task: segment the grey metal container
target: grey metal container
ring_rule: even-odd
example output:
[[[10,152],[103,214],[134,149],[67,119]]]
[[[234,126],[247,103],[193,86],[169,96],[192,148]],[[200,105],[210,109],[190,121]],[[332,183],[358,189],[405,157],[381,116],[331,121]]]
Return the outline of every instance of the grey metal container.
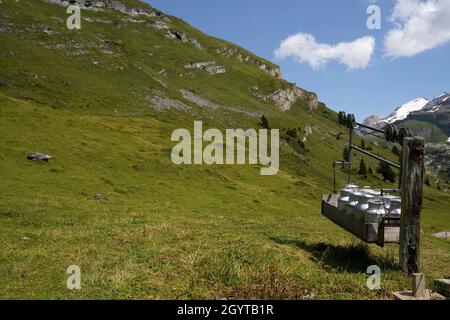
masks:
[[[375,198],[373,199],[379,199],[381,196],[381,190],[374,190],[372,189],[367,192],[367,193],[372,196]]]
[[[349,196],[349,200],[348,201],[345,205],[345,214],[355,215],[355,209],[358,203],[358,197],[362,195],[362,193],[358,192],[351,192]]]
[[[345,189],[349,189],[353,191],[354,192],[358,192],[359,190],[359,186],[356,185],[350,182],[345,188]]]
[[[341,188],[340,196],[338,199],[338,207],[339,211],[344,212],[345,212],[346,209],[345,208],[347,203],[348,203],[350,196],[351,193],[354,192],[358,192],[358,186],[350,182],[348,185],[346,185],[342,190]]]
[[[389,215],[401,215],[401,205],[402,207],[401,199],[397,198],[398,199],[392,199],[391,202],[389,209]]]
[[[358,199],[358,203],[354,209],[354,214],[355,218],[360,220],[364,220],[365,212],[368,210],[369,206],[369,201],[375,198],[371,195],[367,193],[362,193],[356,198]]]
[[[346,189],[346,188],[341,190],[340,195],[338,199],[338,210],[344,212],[345,210],[345,206],[347,202],[348,202],[350,197],[350,193],[354,191],[351,189]]]
[[[389,208],[391,204],[391,201],[396,199],[400,199],[397,197],[392,195],[386,194],[382,196],[382,200],[384,201],[384,206],[387,208]]]
[[[384,204],[382,199],[373,199],[369,201],[369,207],[366,211],[364,215],[364,221],[368,223],[379,223],[385,215],[387,212],[385,208],[384,209]]]

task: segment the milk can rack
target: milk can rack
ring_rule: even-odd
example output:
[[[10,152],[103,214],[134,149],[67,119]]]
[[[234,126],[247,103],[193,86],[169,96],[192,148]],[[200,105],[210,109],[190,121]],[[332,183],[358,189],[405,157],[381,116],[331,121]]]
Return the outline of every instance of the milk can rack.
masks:
[[[349,142],[347,159],[343,161],[337,161],[333,164],[334,172],[334,193],[322,196],[322,214],[333,222],[365,242],[376,244],[382,247],[387,243],[398,243],[400,247],[400,263],[405,273],[410,274],[419,272],[420,266],[419,253],[420,225],[420,212],[422,207],[425,139],[421,137],[412,137],[411,131],[406,128],[397,128],[394,124],[389,124],[383,129],[377,128],[356,122],[355,116],[341,111],[338,116],[338,123],[349,128]],[[350,183],[352,164],[352,155],[354,151],[359,152],[400,170],[399,189],[387,189],[373,190],[368,187],[359,187]],[[361,129],[370,130],[370,133],[402,146],[401,160],[399,164],[383,158],[353,144],[354,132]],[[349,184],[338,193],[336,189],[336,168],[349,169]]]

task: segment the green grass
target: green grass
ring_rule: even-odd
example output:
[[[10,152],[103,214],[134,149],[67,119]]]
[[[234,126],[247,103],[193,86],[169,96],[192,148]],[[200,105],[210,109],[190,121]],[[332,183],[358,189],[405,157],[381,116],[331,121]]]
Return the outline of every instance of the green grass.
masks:
[[[283,165],[290,157],[282,157],[282,171],[275,177],[260,177],[257,168],[249,166],[174,166],[170,160],[170,133],[165,124],[152,117],[131,118],[125,117],[89,116],[34,105],[2,96],[0,162],[2,185],[0,208],[0,235],[3,246],[0,262],[0,281],[4,284],[0,290],[1,298],[49,298],[56,299],[79,298],[256,298],[300,299],[312,291],[318,298],[356,299],[387,298],[389,291],[407,288],[409,282],[397,267],[397,246],[391,245],[384,249],[371,246],[367,248],[320,215],[320,194],[330,189],[330,159],[339,158],[338,148],[333,153],[311,145],[325,164],[316,163],[312,154],[305,156],[309,164],[298,162],[294,171]],[[448,195],[427,188],[423,216],[422,253],[423,269],[429,278],[441,277],[450,273],[449,241],[434,239],[432,233],[448,229]],[[365,288],[365,269],[372,264],[381,265],[383,272],[383,291],[371,292]],[[80,265],[82,272],[82,290],[74,293],[65,288],[66,268],[73,264]],[[25,154],[36,149],[46,151],[56,157],[49,165],[27,161]],[[107,196],[110,201],[101,203],[91,199],[97,192]],[[360,184],[382,184],[377,178],[372,177]]]
[[[38,1],[21,2],[7,1],[2,6],[2,21],[13,22],[15,33],[1,33],[0,79],[7,82],[0,89],[0,239],[2,246],[0,257],[0,299],[75,299],[209,299],[232,298],[270,299],[302,299],[313,293],[317,299],[386,299],[393,290],[408,289],[410,282],[397,265],[399,246],[389,245],[383,249],[363,244],[320,215],[321,195],[332,190],[332,162],[341,158],[346,136],[338,141],[334,136],[345,129],[337,126],[335,113],[322,104],[317,111],[310,111],[305,102],[300,100],[289,112],[282,113],[275,106],[262,102],[248,90],[256,84],[267,93],[288,85],[285,81],[272,78],[255,66],[219,56],[214,51],[226,42],[210,38],[177,19],[170,22],[175,28],[199,39],[204,50],[168,39],[142,24],[125,23],[125,27],[116,29],[110,24],[84,22],[81,33],[70,33],[55,17],[65,18],[65,9]],[[204,120],[204,127],[230,127],[257,128],[259,119],[232,112],[197,109],[199,116],[177,111],[158,113],[149,106],[144,95],[152,89],[164,91],[169,97],[181,100],[179,89],[188,89],[216,103],[266,113],[272,128],[301,128],[308,123],[314,127],[304,150],[300,152],[282,142],[280,173],[274,177],[259,176],[259,166],[177,166],[171,163],[171,131],[177,128],[192,128],[194,120]],[[421,233],[422,267],[429,280],[450,275],[450,241],[434,238],[433,233],[450,229],[448,193],[426,188]],[[214,60],[227,68],[226,75],[209,76],[199,71],[190,76],[183,66],[185,62]],[[67,50],[46,49],[35,41],[68,43],[72,40],[87,45],[95,43],[86,55],[74,56]],[[369,291],[366,287],[366,268],[374,263],[382,267],[382,291]],[[66,288],[67,267],[75,264],[81,267],[82,290],[72,292]],[[102,56],[97,33],[122,45],[110,47],[118,56]],[[27,161],[26,154],[40,150],[55,157],[49,164]],[[354,181],[361,185],[394,187],[374,175],[365,180],[354,173]],[[31,32],[29,26],[41,22],[62,33],[50,37],[40,32]],[[126,19],[122,14],[107,11],[102,13],[83,12],[87,17],[106,19]],[[376,152],[395,161],[395,156],[387,149],[375,148]],[[105,195],[109,200],[103,203],[92,199],[96,193]],[[338,175],[339,185],[346,183],[346,173]],[[157,74],[162,68],[168,72],[167,78]],[[169,86],[166,90],[154,78],[162,80]],[[92,61],[99,59],[105,63],[93,66]],[[365,161],[375,170],[377,162]],[[360,158],[356,155],[353,163],[356,168]]]

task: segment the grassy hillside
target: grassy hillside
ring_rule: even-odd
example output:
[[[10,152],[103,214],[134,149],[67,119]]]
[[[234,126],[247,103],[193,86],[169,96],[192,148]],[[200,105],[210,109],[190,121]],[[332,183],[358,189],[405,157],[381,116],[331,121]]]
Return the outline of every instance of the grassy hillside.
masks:
[[[381,299],[389,297],[389,291],[409,288],[409,279],[403,276],[397,264],[398,245],[389,245],[383,249],[364,245],[320,215],[321,194],[332,190],[331,162],[341,158],[346,136],[336,141],[336,134],[345,129],[335,123],[336,114],[321,103],[315,111],[306,99],[299,99],[289,111],[283,112],[272,102],[261,97],[292,85],[261,70],[259,63],[275,66],[229,43],[209,37],[174,17],[140,15],[133,17],[115,10],[82,11],[82,30],[69,31],[65,28],[66,8],[38,0],[17,2],[5,0],[0,6],[0,17],[2,24],[0,62],[0,214],[0,298],[41,298],[60,299],[83,298],[106,299],[202,298],[319,299]],[[301,128],[298,138],[289,138],[283,129],[280,172],[275,176],[259,176],[259,166],[175,166],[170,159],[172,130],[179,128],[192,129],[193,120],[202,120],[205,127],[230,128],[258,128],[261,114],[266,114],[273,129]],[[423,269],[429,279],[450,275],[450,241],[433,238],[434,233],[450,229],[449,194],[427,187],[423,215],[422,253]],[[366,268],[374,263],[382,268],[382,291],[369,291],[366,287]],[[65,287],[68,265],[80,265],[82,276],[82,290],[72,292]],[[209,74],[203,70],[185,68],[186,63],[212,61],[226,69],[224,74]],[[201,50],[192,42],[166,38],[167,30],[157,30],[150,26],[158,22],[197,40]],[[373,174],[364,180],[354,170],[353,177],[357,184],[392,187]],[[26,154],[40,150],[55,157],[49,164],[27,161]],[[251,57],[248,62],[222,53],[225,46]],[[303,138],[302,129],[310,125],[313,129],[302,149],[293,140]],[[375,147],[377,153],[395,159],[389,150]],[[181,90],[187,90],[203,100],[188,99]],[[154,12],[151,7],[137,2],[126,3]],[[107,202],[93,200],[96,194],[107,196]],[[346,173],[338,175],[340,186],[346,182]],[[368,164],[375,170],[376,164],[367,159]],[[360,157],[354,158],[356,168]],[[161,108],[168,105],[179,108]]]

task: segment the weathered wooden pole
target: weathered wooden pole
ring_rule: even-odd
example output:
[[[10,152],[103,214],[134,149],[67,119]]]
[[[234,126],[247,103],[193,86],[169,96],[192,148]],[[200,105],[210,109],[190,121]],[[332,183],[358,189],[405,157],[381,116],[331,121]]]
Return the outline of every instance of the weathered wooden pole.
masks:
[[[401,181],[402,209],[400,233],[400,263],[404,272],[410,275],[420,272],[420,214],[422,206],[423,194],[424,161],[425,149],[425,139],[421,137],[408,138],[404,138],[403,144]]]

